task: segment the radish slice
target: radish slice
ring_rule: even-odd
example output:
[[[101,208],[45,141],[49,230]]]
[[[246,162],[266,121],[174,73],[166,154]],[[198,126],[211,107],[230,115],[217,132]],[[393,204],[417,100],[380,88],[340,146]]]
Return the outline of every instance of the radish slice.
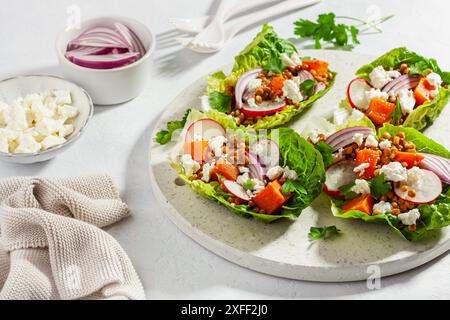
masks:
[[[201,119],[194,122],[189,126],[185,136],[185,142],[188,142],[196,140],[209,140],[215,137],[220,136],[225,136],[225,130],[223,126],[215,120],[209,119]]]
[[[394,191],[396,195],[404,200],[409,201],[416,204],[424,204],[433,202],[437,198],[438,198],[442,191],[442,184],[440,179],[436,174],[429,170],[422,169],[424,174],[422,178],[419,182],[408,187],[414,189],[416,193],[414,197],[409,196],[407,191],[402,191],[402,184],[394,188]]]
[[[235,87],[235,97],[236,107],[240,109],[241,108],[243,107],[244,103],[243,98],[244,94],[246,91],[248,84],[249,81],[256,78],[258,74],[263,70],[259,68],[256,69],[253,69],[241,75],[238,80]]]
[[[245,201],[249,201],[251,199],[249,195],[248,195],[243,187],[234,181],[229,180],[225,180],[223,183],[224,186],[226,190],[234,196],[240,199]]]
[[[251,106],[248,103],[243,106],[242,111],[246,117],[254,117],[270,115],[282,110],[287,106],[287,104],[285,100],[281,100],[283,101],[264,101],[260,104],[255,104]]]
[[[339,188],[343,186],[353,182],[357,177],[353,170],[355,166],[355,162],[348,160],[344,160],[331,165],[326,171],[326,178],[324,186],[324,191],[331,196],[341,198],[342,194],[340,193]]]
[[[268,139],[263,139],[258,142],[250,147],[250,154],[256,157],[264,170],[265,171],[273,167],[274,166],[279,165],[280,155],[278,144],[272,140]]]
[[[349,102],[352,107],[361,110],[367,110],[370,102],[366,100],[365,92],[373,88],[365,79],[357,78],[352,80],[349,84],[347,88],[347,97]]]
[[[421,153],[425,157],[419,164],[420,167],[431,171],[435,173],[441,180],[443,182],[450,185],[450,160],[433,154]]]
[[[337,151],[341,148],[353,143],[353,138],[356,133],[361,133],[365,139],[369,135],[373,134],[373,130],[371,128],[358,126],[359,127],[352,127],[343,129],[331,135],[324,141],[332,147],[333,147],[333,151]]]

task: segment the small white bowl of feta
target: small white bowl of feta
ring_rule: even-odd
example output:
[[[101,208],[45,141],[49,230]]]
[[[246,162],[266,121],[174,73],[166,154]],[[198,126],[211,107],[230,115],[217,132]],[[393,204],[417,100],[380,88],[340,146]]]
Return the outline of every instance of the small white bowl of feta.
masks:
[[[86,91],[73,83],[57,77],[35,75],[31,76],[21,76],[0,81],[0,161],[27,164],[49,160],[65,150],[81,136],[93,114],[94,107],[91,99]]]

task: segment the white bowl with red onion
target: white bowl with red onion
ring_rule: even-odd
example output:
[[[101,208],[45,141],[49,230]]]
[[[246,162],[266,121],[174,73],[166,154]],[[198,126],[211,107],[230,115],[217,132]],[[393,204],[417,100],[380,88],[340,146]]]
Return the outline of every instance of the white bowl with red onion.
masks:
[[[57,54],[64,76],[84,88],[91,96],[94,103],[101,105],[110,105],[122,103],[131,100],[140,94],[145,87],[149,74],[152,61],[151,57],[155,47],[155,38],[152,32],[143,24],[133,19],[121,17],[103,17],[84,21],[79,29],[64,30],[58,37],[56,43]]]

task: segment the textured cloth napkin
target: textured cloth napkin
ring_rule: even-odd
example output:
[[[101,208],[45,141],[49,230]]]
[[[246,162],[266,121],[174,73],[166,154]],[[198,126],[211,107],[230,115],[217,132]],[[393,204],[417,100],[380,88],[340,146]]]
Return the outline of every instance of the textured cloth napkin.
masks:
[[[125,203],[121,201],[110,177],[105,175],[77,178],[41,178],[17,177],[0,180],[0,299],[145,299],[142,285],[128,257],[117,241],[100,228],[110,225],[129,215],[129,211]]]

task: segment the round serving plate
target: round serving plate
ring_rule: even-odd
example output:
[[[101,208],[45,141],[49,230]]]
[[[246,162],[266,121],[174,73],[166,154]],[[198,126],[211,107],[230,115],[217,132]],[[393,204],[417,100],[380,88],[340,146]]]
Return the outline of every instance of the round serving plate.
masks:
[[[206,80],[203,78],[194,82],[169,104],[155,127],[150,145],[150,157],[149,164],[151,183],[155,195],[168,217],[186,234],[203,246],[221,257],[247,268],[272,275],[294,279],[317,281],[353,281],[365,279],[372,275],[386,276],[402,272],[419,266],[450,250],[450,228],[435,232],[426,239],[412,243],[400,238],[385,225],[335,218],[331,214],[329,203],[325,196],[320,196],[295,220],[282,219],[270,224],[266,224],[237,216],[224,207],[200,196],[187,186],[180,186],[175,183],[177,175],[169,164],[169,154],[174,143],[163,146],[157,144],[153,138],[156,132],[165,126],[168,121],[181,117],[187,108],[200,106],[200,97],[205,90]],[[354,76],[355,71],[361,66],[373,60],[372,56],[340,51],[316,50],[304,50],[300,54],[329,61],[331,69],[337,71],[338,75],[334,87],[308,111],[288,125],[299,131],[310,125],[319,116],[328,117],[345,96],[346,85]],[[450,136],[450,127],[446,124],[450,119],[450,108],[447,108],[433,126],[427,130],[426,134],[449,148],[450,142],[446,137]],[[342,235],[325,240],[311,242],[308,238],[308,233],[311,226],[325,226],[335,225],[342,231]]]

